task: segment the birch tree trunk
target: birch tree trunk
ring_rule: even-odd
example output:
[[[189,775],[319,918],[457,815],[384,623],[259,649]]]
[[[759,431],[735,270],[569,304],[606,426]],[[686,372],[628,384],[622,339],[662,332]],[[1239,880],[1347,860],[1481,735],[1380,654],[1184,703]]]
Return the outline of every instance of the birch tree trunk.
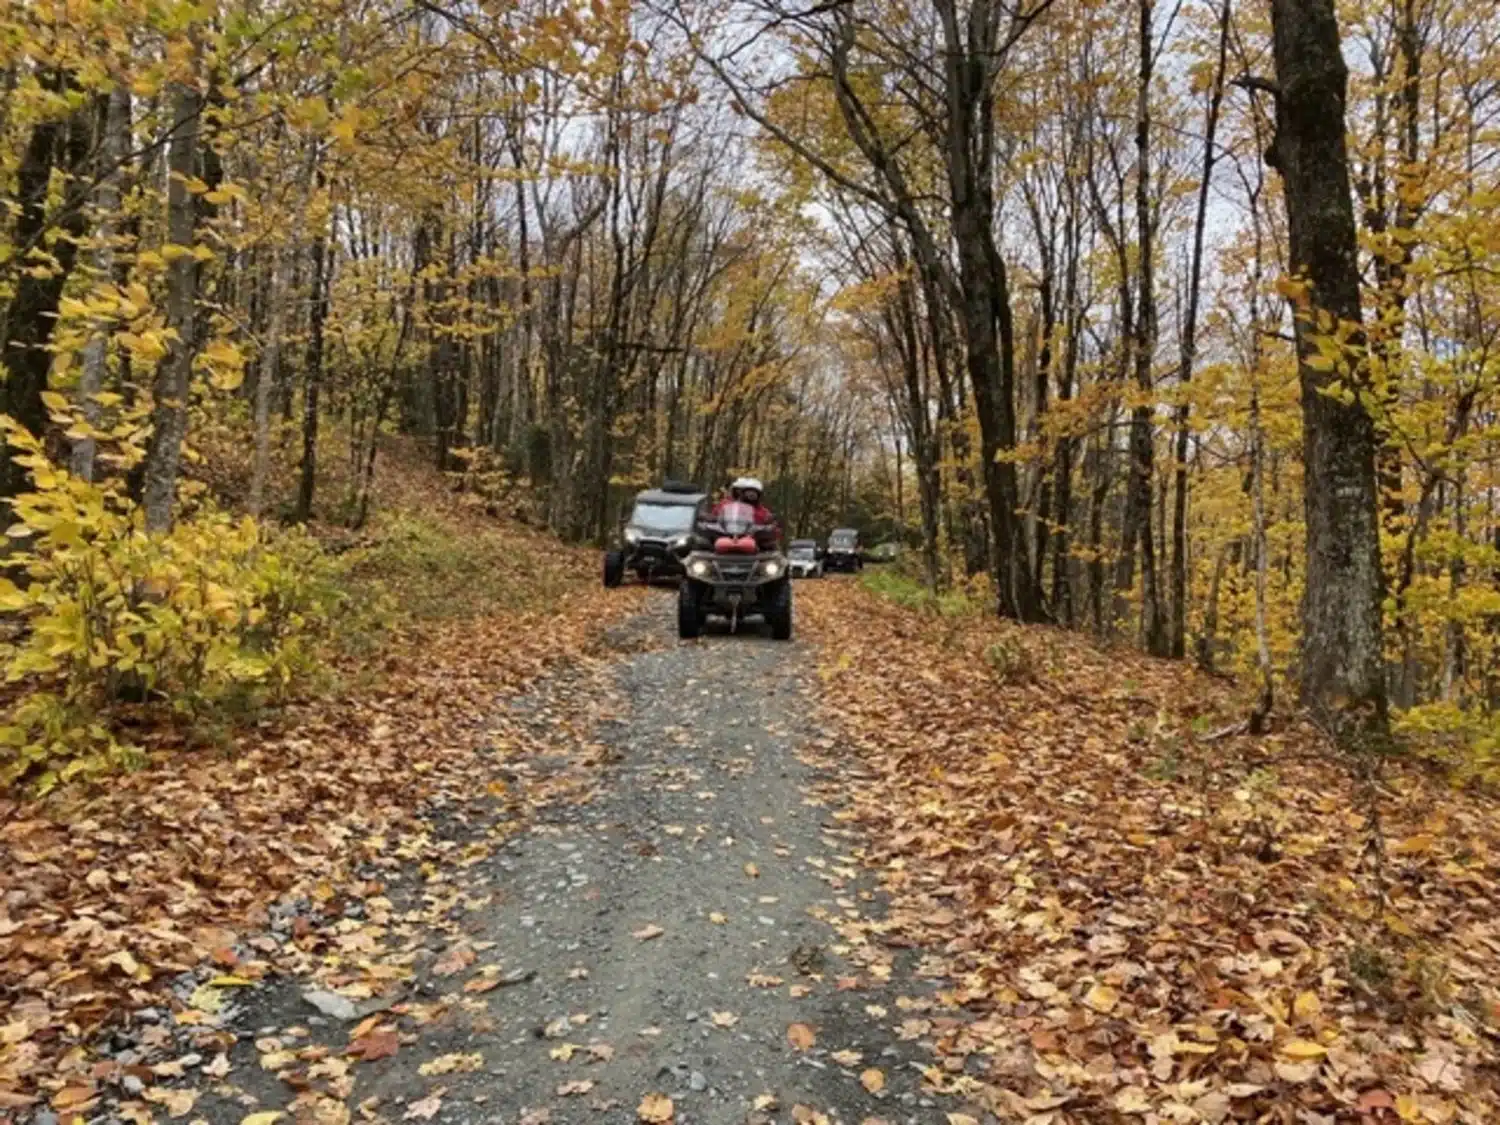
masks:
[[[113,282],[115,264],[115,240],[120,202],[120,169],[130,150],[131,96],[128,88],[122,85],[114,88],[108,96],[100,158],[100,180],[95,194],[99,217],[93,263],[99,282]],[[97,426],[100,416],[100,407],[95,397],[103,386],[112,318],[103,315],[95,319],[89,339],[83,351],[78,390],[84,422],[91,428]],[[97,441],[90,435],[86,434],[73,442],[70,459],[70,472],[82,480],[92,480]]]
[[[186,423],[196,336],[197,264],[190,252],[195,240],[197,208],[188,184],[196,172],[199,142],[201,97],[195,83],[180,80],[172,93],[173,127],[168,154],[169,176],[167,238],[172,251],[168,268],[167,323],[174,332],[153,383],[152,433],[144,469],[143,501],[147,531],[158,533],[170,531]]]

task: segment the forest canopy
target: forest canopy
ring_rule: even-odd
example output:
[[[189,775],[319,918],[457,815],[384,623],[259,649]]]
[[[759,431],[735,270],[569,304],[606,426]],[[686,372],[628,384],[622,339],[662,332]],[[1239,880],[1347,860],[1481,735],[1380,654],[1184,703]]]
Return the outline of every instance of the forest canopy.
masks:
[[[1332,2],[993,0],[796,4],[783,0],[662,0],[83,4],[47,1],[6,7],[0,39],[0,315],[10,451],[0,481],[18,516],[11,609],[34,614],[79,556],[243,510],[267,538],[308,521],[363,526],[384,434],[417,437],[457,488],[576,541],[607,540],[634,490],[677,477],[717,489],[735,472],[756,472],[793,533],[819,536],[844,523],[906,548],[905,562],[933,591],[966,591],[1005,616],[1090,631],[1259,684],[1252,722],[1298,698],[1326,717],[1356,711],[1487,768],[1493,754],[1500,533],[1495,509],[1497,33],[1483,6],[1423,0]]]

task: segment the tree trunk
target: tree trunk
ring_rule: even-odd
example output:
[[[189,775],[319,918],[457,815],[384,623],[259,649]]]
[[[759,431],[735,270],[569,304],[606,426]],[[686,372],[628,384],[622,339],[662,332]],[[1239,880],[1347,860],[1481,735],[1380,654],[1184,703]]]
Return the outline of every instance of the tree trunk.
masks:
[[[49,349],[63,289],[75,263],[77,242],[87,231],[84,207],[74,204],[60,217],[49,214],[49,193],[55,168],[76,174],[84,171],[91,148],[94,122],[91,107],[77,110],[63,120],[46,120],[33,127],[16,172],[15,191],[16,219],[10,241],[14,262],[25,262],[28,249],[48,250],[54,262],[50,271],[16,270],[13,277],[0,279],[13,283],[13,294],[0,323],[0,362],[6,373],[0,392],[0,410],[35,434],[42,434],[49,421],[42,397],[53,358]],[[27,487],[27,473],[0,450],[0,497],[15,496]],[[54,69],[41,78],[43,88],[60,93],[69,87],[68,75]],[[48,229],[59,226],[64,236],[47,246]]]
[[[1188,580],[1188,539],[1187,530],[1188,492],[1189,406],[1185,392],[1192,379],[1197,352],[1197,338],[1206,227],[1212,177],[1217,156],[1215,148],[1226,73],[1232,0],[1225,0],[1220,13],[1220,31],[1217,59],[1206,111],[1201,178],[1198,186],[1186,310],[1183,321],[1179,383],[1183,398],[1175,413],[1175,481],[1172,526],[1170,654],[1180,659],[1186,655]]]
[[[131,97],[129,88],[122,85],[114,88],[106,99],[103,140],[99,155],[99,182],[95,196],[98,213],[97,245],[92,255],[98,284],[113,284],[115,268],[115,239],[120,202],[120,168],[130,151]],[[112,318],[99,316],[95,321],[83,354],[77,396],[81,405],[83,420],[90,427],[97,426],[101,412],[95,397],[103,388]],[[82,480],[92,480],[96,443],[92,435],[86,434],[73,442],[70,460],[70,471]]]
[[[171,528],[182,445],[185,437],[196,333],[197,263],[190,252],[196,237],[197,206],[188,184],[196,174],[198,158],[200,95],[195,85],[180,83],[173,89],[173,128],[168,154],[169,173],[167,240],[176,250],[168,266],[167,323],[175,332],[153,382],[152,432],[144,468],[143,500],[147,530],[158,534]]]
[[[1382,586],[1375,463],[1378,440],[1371,414],[1359,396],[1368,393],[1362,362],[1363,341],[1355,229],[1348,173],[1345,126],[1347,71],[1341,55],[1334,0],[1272,0],[1274,51],[1278,84],[1277,133],[1268,157],[1283,177],[1290,241],[1290,267],[1310,285],[1309,299],[1298,311],[1296,330],[1303,414],[1307,574],[1302,611],[1301,693],[1303,702],[1327,713],[1361,709],[1383,724],[1386,708],[1382,645]],[[1326,393],[1340,379],[1326,370],[1317,344],[1335,329],[1349,332],[1345,352],[1354,370],[1342,387],[1356,392],[1352,400]]]
[[[1117,590],[1127,591],[1133,583],[1134,558],[1132,545],[1139,545],[1142,583],[1141,630],[1146,649],[1154,655],[1165,656],[1171,651],[1161,601],[1151,517],[1154,474],[1154,438],[1151,407],[1140,404],[1133,409],[1129,435],[1129,467],[1121,556],[1116,577]],[[1138,309],[1133,346],[1134,376],[1138,388],[1145,396],[1153,389],[1153,366],[1157,335],[1157,312],[1154,288],[1155,235],[1150,194],[1150,99],[1154,54],[1152,0],[1139,0],[1139,59],[1136,130],[1137,163],[1135,193],[1137,232]]]
[[[302,435],[302,454],[295,519],[300,523],[311,519],[315,491],[319,421],[319,398],[322,380],[324,325],[328,309],[327,282],[325,276],[326,239],[321,232],[313,237],[310,249],[311,283],[312,287],[309,314],[309,335],[306,353]]]
[[[295,249],[279,242],[272,247],[268,298],[268,325],[254,397],[254,451],[248,505],[249,515],[258,519],[263,513],[269,473],[271,399],[280,378],[281,343],[285,330],[285,316],[288,258]]]

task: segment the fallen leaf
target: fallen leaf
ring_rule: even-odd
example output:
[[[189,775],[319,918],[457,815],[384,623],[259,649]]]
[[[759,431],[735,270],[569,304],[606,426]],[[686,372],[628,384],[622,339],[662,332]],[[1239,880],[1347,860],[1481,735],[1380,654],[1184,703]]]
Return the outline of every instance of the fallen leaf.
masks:
[[[1127,1086],[1117,1092],[1113,1101],[1114,1108],[1121,1113],[1130,1114],[1144,1114],[1150,1110],[1152,1104],[1145,1090],[1138,1086]]]
[[[713,924],[720,925],[726,924],[728,920],[726,916],[719,912],[710,912],[709,919]]]
[[[1083,999],[1083,1003],[1093,1010],[1102,1014],[1109,1014],[1118,1003],[1119,995],[1115,989],[1102,983],[1095,983]]]
[[[259,1062],[261,1069],[272,1072],[281,1071],[295,1064],[297,1060],[297,1056],[295,1052],[284,1050],[277,1050],[261,1055]]]
[[[581,1049],[577,1044],[566,1042],[554,1048],[549,1051],[550,1057],[555,1060],[565,1062],[570,1061],[574,1054]]]
[[[653,923],[633,932],[632,936],[642,941],[653,939],[660,936],[665,932],[662,927]]]
[[[196,988],[188,999],[188,1004],[199,1012],[216,1013],[222,1009],[224,1001],[222,992],[218,989],[206,984]]]
[[[191,1112],[197,1100],[198,1094],[194,1090],[159,1087],[150,1087],[145,1090],[142,1096],[147,1100],[165,1107],[170,1117],[177,1118],[185,1116]]]
[[[714,1026],[721,1028],[729,1028],[735,1026],[739,1021],[739,1017],[730,1011],[716,1011],[711,1013],[711,1021]]]
[[[584,1079],[563,1083],[558,1086],[556,1092],[558,1096],[575,1096],[587,1094],[594,1088],[595,1084],[594,1080]]]
[[[861,1073],[860,1080],[865,1089],[873,1094],[881,1092],[885,1085],[885,1075],[879,1068],[869,1068]]]
[[[272,1111],[265,1111],[249,1114],[241,1119],[240,1125],[272,1125],[286,1115],[281,1111],[276,1110]]]
[[[830,1057],[836,1062],[843,1066],[848,1067],[856,1066],[862,1061],[863,1057],[861,1053],[853,1050],[840,1050],[832,1053]]]
[[[441,1093],[435,1092],[426,1098],[410,1103],[403,1116],[403,1120],[431,1120],[440,1110],[442,1103]]]
[[[399,1048],[399,1037],[395,1030],[386,1029],[373,1032],[353,1042],[348,1049],[348,1053],[368,1062],[383,1058],[394,1056]]]
[[[1294,1039],[1280,1046],[1280,1053],[1289,1058],[1300,1061],[1304,1061],[1324,1058],[1327,1054],[1327,1048],[1317,1043],[1304,1039]]]
[[[454,1053],[440,1056],[420,1065],[417,1072],[424,1076],[436,1076],[456,1072],[472,1072],[481,1069],[484,1061],[481,1053],[476,1052],[470,1054]]]
[[[656,1093],[647,1093],[638,1107],[637,1114],[639,1120],[655,1125],[662,1125],[673,1120],[674,1106],[670,1097]]]
[[[816,1044],[816,1035],[813,1029],[807,1024],[798,1022],[790,1025],[787,1030],[787,1037],[792,1046],[799,1050],[808,1050]]]
[[[0,1027],[0,1045],[11,1046],[26,1040],[32,1033],[32,1027],[24,1020],[13,1020]]]
[[[231,1072],[231,1066],[227,1054],[221,1053],[201,1068],[204,1074],[214,1078],[223,1078]]]
[[[1297,1018],[1307,1023],[1315,1022],[1321,1014],[1321,1002],[1317,994],[1311,991],[1303,991],[1297,995],[1294,1002],[1293,1011]]]
[[[758,878],[760,874],[758,867],[755,863],[749,862],[744,865],[744,870],[746,874],[752,878]]]
[[[440,976],[450,976],[456,974],[471,965],[476,959],[476,952],[467,946],[460,945],[450,948],[433,966],[433,972]]]
[[[773,1110],[778,1106],[778,1100],[775,1094],[767,1092],[759,1095],[754,1098],[752,1103],[752,1107],[755,1111],[762,1112]]]
[[[95,1088],[91,1086],[65,1086],[54,1094],[50,1101],[51,1106],[55,1109],[63,1112],[77,1109],[92,1100],[95,1096]]]

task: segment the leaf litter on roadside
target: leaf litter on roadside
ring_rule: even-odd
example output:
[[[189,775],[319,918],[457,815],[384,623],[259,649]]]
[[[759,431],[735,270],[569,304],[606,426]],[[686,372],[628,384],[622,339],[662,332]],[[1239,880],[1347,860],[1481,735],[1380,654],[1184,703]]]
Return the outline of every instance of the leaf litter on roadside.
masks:
[[[835,772],[857,770],[863,783],[830,785],[823,795],[837,819],[859,827],[870,843],[856,858],[880,874],[891,905],[884,920],[829,916],[878,979],[898,947],[925,950],[922,976],[947,978],[932,1008],[899,1015],[898,1037],[932,1044],[938,1062],[925,1073],[930,1088],[960,1094],[1002,1119],[1072,1121],[1090,1103],[1134,1119],[1205,1122],[1369,1120],[1445,1123],[1500,1119],[1500,1074],[1494,1067],[1493,1030],[1500,1018],[1500,937],[1493,907],[1500,825],[1482,802],[1394,761],[1381,779],[1384,884],[1371,878],[1369,818],[1354,780],[1316,733],[1293,724],[1262,740],[1240,735],[1199,743],[1196,734],[1243,710],[1229,689],[1182,666],[1094,646],[1084,637],[985,619],[928,617],[846,584],[809,591],[798,612],[825,652],[817,692],[835,726],[807,752]],[[1023,647],[1045,674],[1002,683],[985,670],[987,647]],[[840,660],[855,647],[879,659]],[[955,1111],[952,1125],[977,1119]]]
[[[81,1088],[91,1062],[85,1045],[100,1028],[150,1004],[167,1009],[172,1028],[212,1030],[241,993],[270,971],[314,972],[350,1004],[391,995],[411,973],[409,967],[383,963],[390,906],[382,897],[385,874],[415,862],[444,889],[447,847],[425,831],[423,810],[500,803],[501,824],[524,817],[530,806],[588,782],[576,771],[536,780],[522,797],[493,773],[540,735],[510,718],[490,722],[496,691],[519,691],[558,663],[596,652],[601,621],[634,613],[632,595],[597,605],[590,558],[548,545],[548,562],[577,577],[556,603],[437,625],[391,639],[374,689],[297,706],[278,725],[246,736],[231,755],[182,750],[98,788],[81,785],[40,803],[1,802],[0,929],[0,1112]],[[218,965],[203,976],[184,1004],[167,991],[185,967]],[[433,965],[436,975],[456,974],[474,961],[474,951],[456,944]],[[394,1052],[384,1035],[351,1051],[368,1061]],[[164,1049],[172,1037],[159,1025],[138,1032],[146,1050]],[[480,974],[471,994],[508,982],[511,974]],[[292,905],[292,914],[271,915],[277,903]],[[290,924],[266,930],[275,916]]]

